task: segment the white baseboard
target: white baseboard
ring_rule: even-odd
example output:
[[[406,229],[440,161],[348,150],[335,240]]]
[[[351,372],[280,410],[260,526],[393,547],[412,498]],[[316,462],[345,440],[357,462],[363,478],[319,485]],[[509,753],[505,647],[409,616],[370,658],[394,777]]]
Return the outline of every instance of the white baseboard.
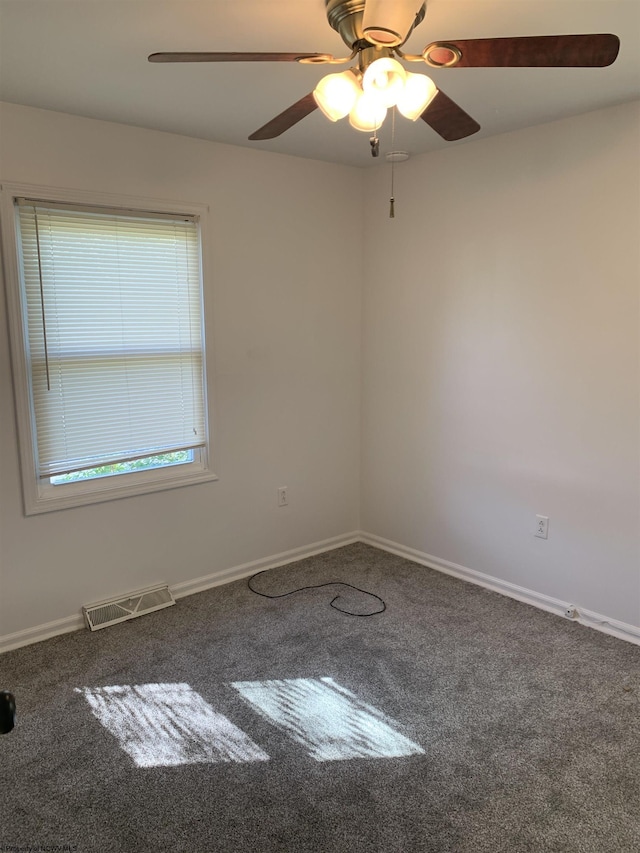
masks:
[[[82,614],[78,614],[57,620],[0,637],[0,654],[7,651],[42,641],[60,635],[76,631],[86,626]]]
[[[246,577],[260,571],[284,565],[359,541],[359,535],[357,531],[313,543],[254,561],[236,566],[192,580],[179,583],[170,587],[173,595],[177,599]],[[0,637],[0,653],[42,641],[63,634],[83,629],[86,624],[81,613]]]
[[[360,541],[358,532],[352,532],[273,555],[192,580],[180,583],[171,587],[171,591],[176,599],[204,591],[210,588],[250,576],[260,571],[278,567]]]
[[[578,617],[570,620],[635,644],[640,645],[640,627],[628,624],[583,608],[575,602],[566,602],[511,583],[500,579],[433,556],[372,534],[361,531],[358,538],[362,542],[441,572],[475,584],[552,613],[565,618],[565,610],[572,605],[578,611]]]
[[[354,531],[233,567],[172,586],[171,590],[175,598],[179,599],[214,587],[247,577],[257,572],[281,566],[357,542],[361,542],[405,558],[411,561],[475,584],[563,617],[569,603],[560,600],[439,558],[363,531]],[[0,637],[0,653],[45,640],[63,634],[83,629],[85,625],[83,617],[78,614]],[[640,646],[640,628],[583,608],[571,601],[578,611],[578,618],[571,620]]]

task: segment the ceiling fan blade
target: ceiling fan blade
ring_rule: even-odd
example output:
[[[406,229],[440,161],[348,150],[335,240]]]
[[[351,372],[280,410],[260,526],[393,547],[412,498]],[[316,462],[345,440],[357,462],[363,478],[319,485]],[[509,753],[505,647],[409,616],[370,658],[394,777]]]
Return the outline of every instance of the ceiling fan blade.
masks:
[[[158,63],[195,62],[262,62],[266,61],[291,62],[304,58],[321,57],[325,54],[310,53],[253,52],[249,53],[237,52],[161,52],[148,55],[148,61]]]
[[[317,105],[312,93],[309,93],[249,136],[249,140],[263,140],[275,138],[290,128],[316,109]]]
[[[446,141],[455,141],[469,136],[480,130],[480,125],[457,104],[440,90],[420,117]]]
[[[620,44],[618,36],[610,34],[585,34],[578,35],[534,36],[460,40],[442,43],[455,48],[462,54],[460,60],[453,64],[457,67],[604,67],[613,63],[618,54]]]

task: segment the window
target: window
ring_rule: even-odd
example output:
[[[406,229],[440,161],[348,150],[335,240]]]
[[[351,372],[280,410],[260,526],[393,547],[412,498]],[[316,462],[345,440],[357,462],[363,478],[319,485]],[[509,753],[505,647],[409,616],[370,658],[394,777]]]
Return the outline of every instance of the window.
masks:
[[[7,271],[26,510],[28,514],[191,483],[216,477],[208,469],[208,455],[201,245],[202,207],[166,212],[153,204],[118,200],[120,204],[80,201],[27,188],[3,187],[3,221],[5,244],[17,246],[14,262]]]

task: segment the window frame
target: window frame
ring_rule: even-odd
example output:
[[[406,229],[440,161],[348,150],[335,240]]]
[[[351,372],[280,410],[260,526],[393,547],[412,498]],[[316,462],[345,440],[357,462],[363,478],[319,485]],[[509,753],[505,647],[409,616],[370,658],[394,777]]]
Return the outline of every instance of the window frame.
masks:
[[[198,203],[57,188],[27,184],[3,182],[0,186],[0,221],[4,261],[4,271],[20,464],[25,515],[31,515],[176,488],[219,479],[211,467],[212,386],[211,381],[212,325],[207,303],[207,282],[211,281],[208,245],[208,206]],[[41,480],[36,469],[36,437],[31,388],[25,295],[22,278],[21,252],[16,224],[15,200],[22,197],[36,198],[43,201],[128,210],[137,213],[184,214],[196,217],[199,225],[201,265],[201,295],[203,338],[203,387],[206,428],[205,446],[193,449],[194,461],[138,472],[124,473],[71,483],[53,485],[48,479]]]

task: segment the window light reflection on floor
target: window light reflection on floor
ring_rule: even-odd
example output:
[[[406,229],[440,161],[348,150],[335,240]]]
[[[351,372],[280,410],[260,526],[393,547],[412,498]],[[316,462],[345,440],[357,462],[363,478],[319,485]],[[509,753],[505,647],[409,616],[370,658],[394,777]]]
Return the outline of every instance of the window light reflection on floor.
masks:
[[[255,682],[235,682],[231,684],[259,714],[288,734],[292,739],[306,747],[312,757],[319,762],[355,758],[387,758],[424,754],[424,750],[392,727],[391,720],[375,708],[362,702],[352,693],[329,678],[314,679],[303,678]]]
[[[172,766],[197,763],[266,761],[269,756],[223,715],[218,713],[196,692],[188,684],[180,683],[113,686],[77,689],[87,700],[95,717],[117,738],[123,750],[131,756],[138,767]]]

